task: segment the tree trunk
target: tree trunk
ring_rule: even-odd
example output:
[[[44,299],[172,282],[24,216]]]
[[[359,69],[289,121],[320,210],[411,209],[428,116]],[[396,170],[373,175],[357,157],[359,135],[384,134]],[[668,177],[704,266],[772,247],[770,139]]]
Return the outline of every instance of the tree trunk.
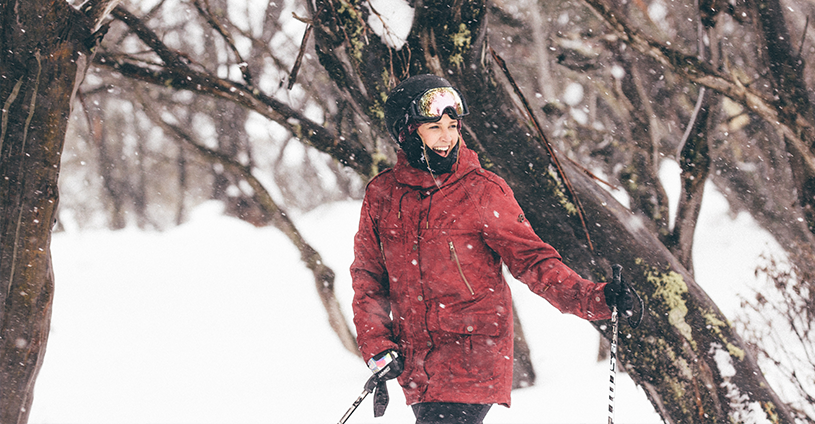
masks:
[[[463,124],[466,143],[478,152],[484,166],[502,176],[514,191],[529,220],[540,236],[559,250],[566,263],[585,276],[596,281],[608,280],[611,263],[623,264],[626,278],[643,296],[649,306],[644,321],[636,331],[623,326],[619,355],[634,380],[643,387],[658,413],[669,423],[745,421],[749,414],[760,414],[776,422],[792,422],[787,409],[768,385],[747,348],[709,297],[697,286],[690,274],[642,222],[649,219],[631,214],[577,167],[550,154],[546,141],[528,127],[528,117],[517,108],[503,78],[496,73],[486,41],[485,2],[416,1],[414,23],[407,45],[400,51],[389,51],[376,36],[358,29],[366,20],[364,5],[339,5],[330,0],[316,2],[315,45],[321,62],[340,88],[377,124],[381,125],[381,103],[389,89],[390,70],[409,69],[411,75],[426,72],[445,76],[464,93],[472,111]],[[606,332],[604,323],[596,323],[599,330]],[[403,80],[406,72],[394,76]]]
[[[805,272],[811,273],[815,272],[815,251],[811,242],[815,233],[815,164],[811,163],[815,155],[815,129],[811,123],[815,120],[815,110],[809,98],[807,85],[803,73],[805,63],[798,46],[793,45],[780,2],[776,0],[754,0],[748,2],[757,30],[762,34],[760,52],[768,65],[772,94],[778,98],[776,109],[781,122],[797,130],[794,136],[783,134],[783,140],[790,159],[793,180],[796,188],[795,192],[809,231],[801,249],[795,249],[795,242],[782,238],[781,243],[793,245],[787,252]],[[809,125],[798,124],[801,122],[810,123]]]
[[[678,259],[681,265],[693,274],[693,257],[692,252],[696,226],[702,203],[705,183],[709,174],[711,161],[709,151],[708,138],[712,132],[710,123],[716,121],[710,118],[713,108],[719,104],[721,96],[716,93],[710,93],[701,88],[697,102],[697,106],[686,131],[684,141],[679,152],[679,160],[681,168],[681,186],[674,227],[669,238],[663,242]]]
[[[75,90],[85,71],[82,65],[88,58],[83,54],[94,41],[93,33],[96,23],[61,0],[42,2],[3,0],[0,4],[2,27],[0,37],[0,100],[3,104],[0,132],[0,273],[0,416],[1,423],[26,423],[33,399],[33,386],[42,363],[49,331],[54,282],[50,253],[51,230],[55,220],[58,201],[57,181],[64,138]],[[95,8],[89,8],[100,20],[105,15]]]

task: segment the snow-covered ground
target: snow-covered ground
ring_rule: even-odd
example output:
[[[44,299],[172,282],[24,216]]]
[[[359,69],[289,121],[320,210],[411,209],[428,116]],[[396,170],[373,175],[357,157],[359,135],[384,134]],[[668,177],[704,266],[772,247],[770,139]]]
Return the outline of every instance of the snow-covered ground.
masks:
[[[329,327],[311,275],[290,242],[276,228],[257,229],[241,221],[222,216],[219,205],[210,202],[198,208],[189,223],[162,233],[133,230],[55,233],[52,244],[56,283],[52,327],[44,364],[36,384],[30,423],[142,423],[336,423],[359,395],[369,373],[362,361],[344,349]],[[603,423],[607,422],[608,362],[597,362],[598,335],[587,322],[561,314],[518,282],[511,284],[539,377],[536,386],[514,391],[512,408],[493,407],[484,423]],[[729,317],[738,309],[737,293],[754,280],[755,259],[775,242],[746,215],[729,218],[723,197],[709,188],[702,212],[695,251],[697,278]],[[295,219],[304,236],[337,274],[336,291],[350,325],[350,264],[360,202],[342,202],[327,205]],[[642,390],[621,374],[616,399],[618,423],[661,423]],[[374,419],[369,396],[347,423],[413,423],[413,418],[396,383],[390,383],[391,403],[384,417]]]

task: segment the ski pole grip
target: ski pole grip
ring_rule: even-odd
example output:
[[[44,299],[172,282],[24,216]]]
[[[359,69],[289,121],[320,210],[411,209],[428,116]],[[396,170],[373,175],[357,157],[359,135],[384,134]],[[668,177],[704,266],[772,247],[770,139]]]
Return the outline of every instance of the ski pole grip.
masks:
[[[615,285],[621,285],[621,276],[622,266],[618,264],[614,264],[613,266],[612,264],[613,277],[613,281]]]

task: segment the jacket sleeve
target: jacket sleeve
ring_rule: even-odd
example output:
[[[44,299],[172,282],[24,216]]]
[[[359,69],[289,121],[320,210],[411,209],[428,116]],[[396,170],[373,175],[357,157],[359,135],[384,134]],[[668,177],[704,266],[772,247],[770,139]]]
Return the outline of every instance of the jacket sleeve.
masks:
[[[561,257],[553,247],[540,239],[526,219],[510,188],[502,179],[492,184],[488,184],[487,192],[483,198],[483,235],[486,242],[500,257],[514,277],[528,286],[532,291],[541,296],[562,312],[572,314],[588,320],[610,319],[611,312],[606,304],[603,289],[606,283],[596,283],[582,278],[573,270],[563,263]]]
[[[369,359],[380,352],[390,349],[396,349],[397,345],[393,342],[391,312],[389,296],[387,271],[385,265],[374,217],[372,215],[372,201],[367,191],[361,209],[359,228],[354,240],[354,253],[355,257],[350,269],[354,293],[352,306],[354,314],[353,320],[357,331],[357,343],[364,360]]]

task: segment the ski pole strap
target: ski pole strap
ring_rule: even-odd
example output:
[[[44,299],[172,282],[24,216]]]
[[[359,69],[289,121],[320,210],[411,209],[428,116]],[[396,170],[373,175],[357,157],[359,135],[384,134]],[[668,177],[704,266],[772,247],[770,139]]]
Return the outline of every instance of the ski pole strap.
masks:
[[[637,301],[637,305],[639,306],[639,310],[633,310],[631,315],[627,317],[628,322],[629,326],[633,329],[637,328],[641,322],[645,313],[645,304],[641,296],[630,286],[630,289]]]
[[[387,382],[384,380],[378,381],[378,383],[374,392],[374,417],[379,417],[383,416],[385,412],[389,402],[389,395],[387,386]]]

